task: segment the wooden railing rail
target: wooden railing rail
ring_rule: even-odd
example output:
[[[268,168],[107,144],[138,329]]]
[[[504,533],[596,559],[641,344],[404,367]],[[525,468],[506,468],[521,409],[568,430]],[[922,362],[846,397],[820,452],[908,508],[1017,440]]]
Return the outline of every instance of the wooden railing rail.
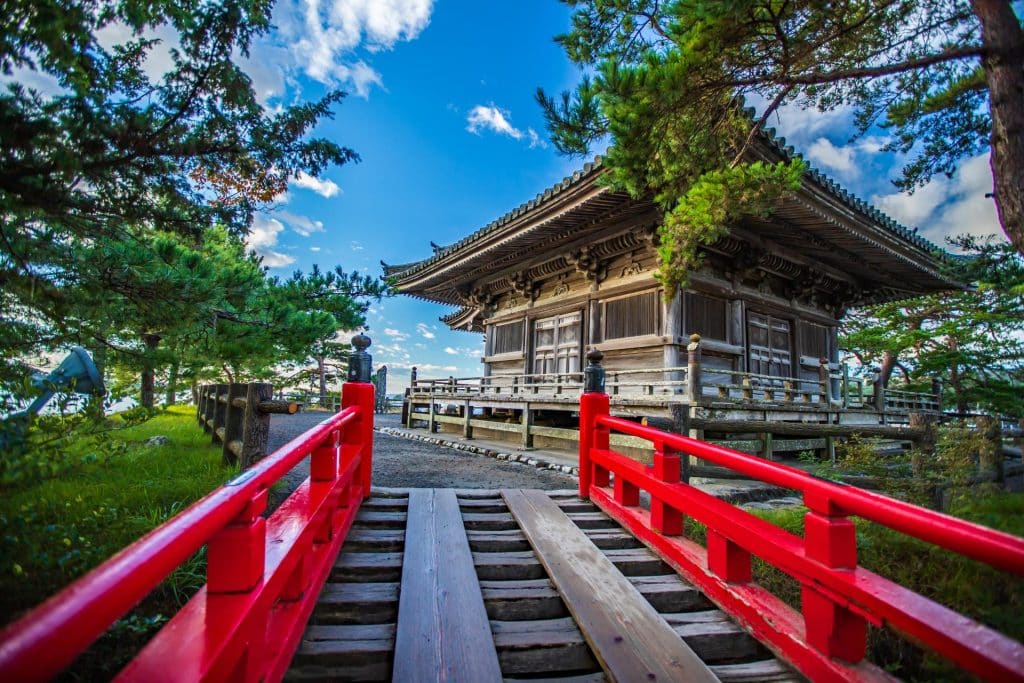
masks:
[[[892,628],[981,677],[996,680],[1024,680],[1024,645],[857,565],[856,529],[849,517],[857,516],[1011,573],[1024,576],[1024,540],[864,490],[815,478],[800,470],[609,415],[609,398],[601,389],[599,364],[592,361],[585,393],[580,399],[580,496],[591,499],[630,530],[747,627],[759,639],[813,680],[886,680],[888,675],[864,662],[868,624]],[[802,538],[681,481],[682,458],[696,457],[759,480],[801,493],[808,510]],[[802,588],[801,611],[795,610],[752,580],[753,554],[800,582]],[[653,466],[647,467],[608,448],[611,431],[649,440],[654,448]],[[682,535],[684,515],[706,525],[705,547]],[[640,490],[650,493],[650,509],[640,507]]]
[[[368,374],[351,373],[342,391],[342,411],[303,434],[157,528],[0,632],[0,681],[48,681],[202,546],[207,548],[207,583],[119,675],[118,680],[281,680],[362,499],[369,496],[372,466],[374,391]],[[261,516],[266,507],[268,489],[310,454],[310,475],[267,520]],[[353,339],[355,363],[368,358],[369,339],[361,335]]]

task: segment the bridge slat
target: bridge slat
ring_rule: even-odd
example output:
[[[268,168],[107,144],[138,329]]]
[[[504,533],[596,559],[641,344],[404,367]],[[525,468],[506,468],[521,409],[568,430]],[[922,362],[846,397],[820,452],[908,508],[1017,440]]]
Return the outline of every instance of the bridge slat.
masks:
[[[408,519],[399,603],[393,681],[421,681],[426,671],[436,680],[487,682],[503,680],[457,499],[453,490],[410,490]]]
[[[502,494],[510,510],[529,540],[602,667],[613,680],[635,680],[639,677],[657,680],[718,681],[717,677],[645,599],[632,584],[549,497],[540,491],[520,490],[503,490]]]

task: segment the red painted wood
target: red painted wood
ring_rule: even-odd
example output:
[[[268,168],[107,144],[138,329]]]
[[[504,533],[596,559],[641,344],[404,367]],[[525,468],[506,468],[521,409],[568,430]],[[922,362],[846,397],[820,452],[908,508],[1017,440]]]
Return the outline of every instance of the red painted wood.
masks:
[[[282,677],[331,565],[362,499],[369,493],[368,470],[372,441],[373,385],[349,383],[343,391],[351,405],[289,443],[125,549],[0,633],[0,680],[48,680],[61,671],[113,623],[200,548],[209,542],[209,584],[166,626],[120,676],[125,680],[184,680],[237,678],[275,680]],[[330,481],[306,481],[267,521],[258,515],[265,509],[267,489],[313,451],[332,448],[340,432],[342,471]]]
[[[868,623],[890,626],[980,676],[999,680],[1024,680],[1024,645],[857,566],[855,528],[846,516],[857,515],[1016,574],[1024,574],[1024,540],[862,490],[817,479],[797,469],[609,416],[606,412],[589,417],[595,431],[585,456],[593,471],[611,471],[617,485],[613,492],[593,477],[587,495],[672,564],[775,651],[814,680],[874,679],[885,674],[862,661]],[[805,538],[801,538],[686,484],[669,482],[658,475],[658,466],[648,468],[627,457],[594,444],[601,427],[651,440],[659,451],[667,448],[707,460],[762,480],[802,492],[809,509]],[[707,550],[683,538],[670,538],[657,531],[653,513],[623,504],[620,488],[626,483],[650,493],[652,501],[679,511],[708,526]],[[750,581],[751,552],[803,583],[803,616]]]

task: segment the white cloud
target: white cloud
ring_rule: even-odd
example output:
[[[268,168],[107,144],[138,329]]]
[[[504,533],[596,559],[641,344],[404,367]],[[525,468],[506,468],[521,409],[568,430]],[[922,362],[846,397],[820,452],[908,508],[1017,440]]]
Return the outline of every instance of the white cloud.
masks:
[[[289,255],[271,249],[277,245],[278,236],[284,229],[284,225],[278,220],[257,214],[246,238],[246,244],[253,251],[262,257],[264,265],[272,268],[290,265],[296,260]]]
[[[324,231],[323,223],[302,215],[295,214],[289,211],[279,210],[273,214],[282,221],[296,233],[302,236],[307,237],[313,233]]]
[[[326,198],[330,198],[336,195],[340,192],[339,186],[330,180],[317,178],[300,171],[293,179],[294,184],[298,187],[311,190]]]
[[[282,45],[288,48],[290,67],[325,85],[347,84],[360,96],[367,97],[373,85],[382,86],[382,76],[363,60],[354,58],[353,53],[360,48],[372,53],[392,49],[398,42],[415,40],[429,24],[434,0],[284,0],[275,9],[274,20]]]
[[[416,325],[416,329],[419,334],[425,339],[432,340],[436,338],[436,334],[431,331],[430,327],[425,324],[421,322]]]
[[[983,237],[993,234],[1003,234],[998,221],[993,200],[984,196],[992,191],[992,176],[987,153],[963,161],[952,179],[939,175],[912,194],[898,193],[872,196],[872,202],[880,209],[906,225],[919,227],[923,236],[940,246],[946,246],[945,237],[967,234]]]
[[[364,247],[359,242],[355,241],[350,241],[350,250],[354,252],[359,251],[363,251]]]
[[[858,168],[854,160],[857,149],[851,146],[836,147],[828,138],[820,137],[811,144],[807,151],[807,155],[813,162],[846,176],[856,176]]]
[[[384,328],[384,334],[390,337],[400,340],[405,340],[409,338],[408,334],[392,328]]]
[[[320,252],[321,251],[321,247],[315,246],[314,247],[310,247],[310,251],[316,253]]]
[[[459,355],[459,351],[451,347],[445,347],[444,352],[450,355]]]
[[[368,99],[371,86],[383,87],[382,75],[363,61],[359,61],[350,65],[340,65],[336,67],[337,76],[340,81],[350,83],[356,95]]]
[[[531,148],[547,146],[533,128],[528,128],[525,132],[511,125],[507,117],[510,114],[491,103],[489,106],[477,105],[471,109],[467,117],[467,125],[466,130],[479,136],[481,130],[489,130],[501,135],[505,135],[517,140],[527,140]]]

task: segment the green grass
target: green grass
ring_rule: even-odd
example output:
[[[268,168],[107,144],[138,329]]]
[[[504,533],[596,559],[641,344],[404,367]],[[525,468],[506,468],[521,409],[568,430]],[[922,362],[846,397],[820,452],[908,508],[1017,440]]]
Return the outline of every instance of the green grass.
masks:
[[[21,460],[32,463],[32,476],[5,482],[0,494],[0,618],[5,624],[37,604],[230,478],[236,469],[222,465],[220,447],[211,445],[210,437],[196,425],[193,407],[171,407],[144,423],[119,429],[114,417],[115,430],[99,435],[75,432],[60,449],[27,453]],[[181,567],[127,618],[118,623],[106,640],[123,643],[147,636],[205,582],[205,561],[201,553]],[[120,664],[100,643],[100,663],[88,661],[74,665],[84,679],[115,672]],[[170,441],[162,446],[146,446],[143,441],[155,435],[166,435]],[[41,480],[40,472],[49,472],[51,477]]]

